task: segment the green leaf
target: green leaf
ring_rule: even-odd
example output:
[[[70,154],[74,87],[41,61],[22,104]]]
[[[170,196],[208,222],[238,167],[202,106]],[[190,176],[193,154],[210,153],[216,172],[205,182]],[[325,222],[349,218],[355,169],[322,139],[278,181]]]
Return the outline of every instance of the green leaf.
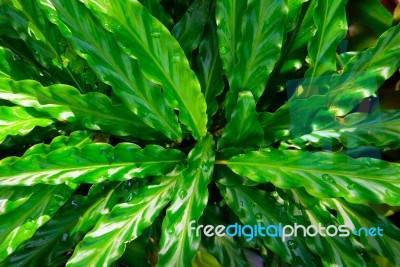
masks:
[[[85,95],[81,95],[76,89],[67,85],[53,85],[48,87],[44,87],[38,82],[31,80],[27,80],[16,82],[9,79],[0,79],[0,98],[25,107],[32,107],[41,112],[49,115],[61,121],[76,122],[79,126],[94,130],[100,130],[104,132],[122,136],[128,136],[128,135],[142,139],[155,139],[161,135],[154,131],[149,127],[143,124],[141,120],[122,105],[112,105],[111,100],[106,96],[100,93],[89,93]]]
[[[380,35],[387,30],[392,26],[393,18],[392,14],[383,6],[382,2],[375,0],[365,0],[361,1],[358,0],[354,1],[349,1],[347,5],[347,11],[349,23],[350,24],[358,22],[361,22],[366,25],[370,28],[374,30],[378,35]]]
[[[39,80],[39,72],[31,65],[25,61],[21,58],[17,58],[8,48],[0,47],[0,78],[10,78],[16,80],[30,79],[34,78]]]
[[[283,198],[287,204],[289,212],[296,218],[297,224],[307,227],[311,225],[321,226],[321,231],[323,235],[309,236],[305,238],[307,245],[316,255],[320,255],[324,266],[330,266],[334,265],[343,266],[370,266],[365,260],[365,255],[363,258],[359,253],[362,247],[351,233],[351,226],[344,224],[344,222],[340,222],[330,213],[333,213],[331,208],[325,204],[324,199],[319,199],[309,195],[303,187],[296,190],[285,190],[286,192],[279,192],[279,197]],[[340,227],[340,225],[345,225],[349,232],[349,236],[334,235],[332,236],[327,233],[327,229],[325,229],[331,225],[335,225],[336,227]],[[298,231],[300,232],[299,236],[304,235],[303,231]],[[343,230],[339,230],[341,235]],[[331,229],[329,233],[333,233]]]
[[[82,0],[103,23],[105,23],[104,27],[114,34],[117,40],[119,45],[127,55],[138,60],[141,72],[150,80],[161,85],[164,89],[164,93],[163,97],[170,107],[179,110],[179,119],[188,129],[192,131],[195,139],[198,140],[206,134],[206,125],[207,121],[206,110],[206,105],[204,97],[201,93],[200,85],[194,73],[190,68],[189,63],[185,56],[183,51],[176,40],[160,22],[149,14],[138,1]],[[125,16],[126,13],[133,14],[137,14],[134,16]]]
[[[361,100],[374,94],[381,84],[393,74],[400,65],[400,25],[396,25],[384,33],[378,40],[376,46],[358,54],[352,58],[348,63],[344,65],[343,74],[338,74],[333,76],[330,82],[330,87],[328,95],[329,103],[329,111],[336,116],[343,116],[353,109]]]
[[[31,187],[21,187],[17,186],[11,187],[0,187],[0,215],[2,215],[16,209],[29,200],[32,195],[36,192],[41,191],[46,185],[38,185]],[[12,158],[8,163],[4,160],[1,161],[1,165],[9,164],[18,158]]]
[[[200,247],[197,251],[194,260],[193,258],[192,266],[195,267],[201,267],[205,266],[212,267],[222,267],[214,256],[207,251],[206,249],[201,246]]]
[[[112,86],[114,92],[132,112],[141,118],[149,126],[163,132],[167,136],[175,141],[182,138],[177,119],[172,110],[167,107],[160,89],[157,85],[150,83],[141,73],[137,60],[129,57],[118,44],[113,35],[101,27],[99,27],[99,23],[106,23],[97,20],[84,5],[76,1],[61,2],[56,0],[52,1],[48,0],[38,0],[52,22],[57,24],[63,34],[77,51],[83,56],[96,74],[106,83]]]
[[[189,232],[189,225],[192,220],[197,221],[202,214],[208,200],[208,189],[207,187],[211,180],[213,172],[213,168],[215,157],[213,149],[214,143],[212,136],[208,135],[199,142],[189,154],[188,159],[189,165],[178,179],[176,186],[176,192],[167,211],[162,227],[162,235],[160,245],[158,264],[161,266],[190,266],[200,243],[201,237]]]
[[[210,116],[214,115],[218,109],[218,104],[215,98],[221,94],[224,88],[224,82],[222,76],[223,74],[222,63],[218,53],[218,43],[216,30],[216,26],[212,23],[208,23],[205,27],[205,31],[204,36],[200,43],[199,52],[196,63],[196,73],[200,82],[202,91],[205,97],[207,105],[207,114]]]
[[[222,236],[215,235],[211,237],[206,237],[203,243],[207,249],[209,253],[215,257],[222,266],[233,266],[237,267],[242,266],[249,266],[249,265],[244,255],[244,250],[239,242],[235,241],[234,238],[226,235]],[[210,205],[206,207],[202,218],[207,224],[218,225],[224,225],[227,223],[224,222],[227,216],[226,211],[214,205]]]
[[[261,143],[263,135],[263,131],[258,121],[258,115],[256,111],[254,98],[251,92],[246,91],[244,92],[240,92],[236,106],[232,113],[230,120],[225,127],[222,136],[219,140],[218,145],[218,150],[228,147],[246,147],[259,146]]]
[[[111,213],[102,217],[91,232],[90,231],[78,245],[69,261],[66,266],[108,266],[117,259],[121,257],[125,248],[125,243],[137,238],[146,228],[150,226],[155,219],[170,200],[176,180],[172,177],[157,177],[150,185],[143,187],[133,200],[127,203],[119,204],[112,209]]]
[[[244,14],[247,5],[247,1],[237,0],[216,0],[216,18],[218,38],[219,49],[219,53],[222,60],[224,70],[226,75],[229,79],[232,78],[234,68],[236,64],[237,50],[237,46],[242,34],[241,27]]]
[[[256,103],[264,90],[269,75],[279,57],[285,31],[285,25],[288,9],[285,1],[279,0],[254,0],[248,2],[248,6],[243,16],[242,33],[237,45],[237,58],[234,62],[234,70],[232,76],[227,75],[232,90],[243,91],[247,90],[252,92]]]
[[[304,89],[303,95],[310,96],[316,94],[323,88],[329,87],[329,83],[325,82],[320,76],[336,73],[336,51],[341,40],[346,36],[347,30],[347,26],[345,10],[346,1],[324,0],[319,0],[314,11],[314,22],[317,28],[316,34],[312,37],[308,43],[308,58],[311,66],[305,74],[306,80],[299,90]]]
[[[64,83],[72,85],[76,87],[82,92],[93,91],[93,84],[87,84],[87,76],[93,73],[89,70],[83,71],[84,62],[71,50],[57,27],[47,20],[44,13],[39,7],[36,1],[20,0],[5,0],[4,9],[9,18],[10,22],[19,36],[27,45],[32,52],[35,59],[51,73],[52,77],[60,83]],[[80,59],[83,62],[81,71],[77,70],[75,65]]]
[[[278,223],[282,223],[282,225],[291,225],[293,222],[286,210],[276,203],[264,192],[250,187],[240,186],[226,187],[218,184],[221,193],[229,207],[233,210],[243,224],[248,225],[257,225],[262,222],[263,226],[273,225],[278,226]],[[284,242],[281,238],[267,235],[263,237],[259,236],[267,247],[280,256],[285,261],[294,265],[319,266],[318,260],[313,258],[315,257],[307,247],[303,239],[295,238],[288,239]],[[297,246],[292,246],[294,241]]]
[[[329,203],[330,208],[336,209],[338,214],[337,216],[340,223],[346,224],[356,229],[364,228],[377,227],[379,226],[382,230],[384,236],[375,236],[369,235],[358,238],[368,252],[371,252],[384,257],[388,259],[390,263],[396,266],[400,264],[400,259],[398,256],[398,251],[400,251],[400,229],[393,224],[390,220],[382,216],[376,214],[369,205],[357,205],[349,203],[341,199],[330,199],[326,201]]]
[[[34,129],[33,128],[38,126],[42,127],[46,127],[54,122],[54,120],[37,112],[33,109],[29,108],[0,106],[0,143],[4,141],[7,135],[19,135],[24,136]]]
[[[197,0],[193,2],[193,3],[184,15],[175,25],[171,32],[171,33],[178,41],[180,45],[184,51],[186,55],[190,55],[190,53],[198,47],[206,24],[209,20],[210,6],[210,0]]]
[[[161,22],[168,28],[169,28],[174,24],[173,20],[168,14],[162,5],[161,6],[160,0],[139,0],[142,5],[156,18]]]
[[[50,144],[45,144],[41,143],[33,146],[26,150],[22,157],[25,157],[31,155],[38,154],[42,154],[44,155],[50,153],[50,152],[67,146],[80,148],[88,144],[92,143],[93,136],[87,131],[76,131],[67,136],[58,136],[53,139]]]
[[[253,152],[232,158],[227,161],[228,165],[235,173],[246,176],[250,179],[260,182],[271,182],[277,187],[286,189],[304,187],[311,195],[319,197],[344,197],[348,202],[359,203],[385,203],[395,206],[400,205],[400,198],[396,192],[399,192],[400,182],[398,179],[400,172],[400,164],[391,163],[376,159],[370,158],[366,158],[354,159],[341,154],[322,152],[314,152],[289,150],[285,151],[267,149],[267,150],[259,152]]]
[[[184,154],[176,150],[167,150],[155,145],[148,146],[143,149],[134,144],[126,143],[121,143],[114,147],[110,145],[98,143],[87,145],[80,149],[73,147],[65,147],[54,151],[44,156],[34,154],[20,159],[9,165],[0,165],[0,172],[2,176],[0,178],[0,185],[32,185],[40,183],[54,184],[89,183],[97,183],[106,180],[118,181],[128,180],[134,177],[141,178],[148,176],[165,174],[170,171],[179,163],[184,159]]]
[[[4,261],[7,257],[9,255],[17,249],[17,247],[27,240],[31,238],[38,228],[47,222],[68,199],[74,190],[65,185],[59,185],[57,186],[49,186],[43,187],[41,191],[36,191],[27,201],[16,209],[0,216],[0,262]]]
[[[322,146],[327,143],[332,143],[332,140],[336,140],[348,148],[355,148],[360,146],[371,145],[377,147],[381,150],[391,150],[400,148],[400,144],[398,141],[400,137],[400,112],[397,110],[384,110],[372,114],[358,113],[351,113],[339,121],[341,122],[334,121],[321,127],[310,133],[293,140],[296,145],[305,144],[310,144],[314,146]]]

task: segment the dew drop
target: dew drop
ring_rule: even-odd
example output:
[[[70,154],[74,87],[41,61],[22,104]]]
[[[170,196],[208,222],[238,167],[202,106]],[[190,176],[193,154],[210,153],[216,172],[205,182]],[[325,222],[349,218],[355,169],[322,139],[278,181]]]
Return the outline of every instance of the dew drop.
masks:
[[[161,35],[161,33],[157,31],[155,31],[151,33],[150,36],[154,38],[159,38]]]
[[[369,158],[363,158],[362,161],[362,163],[368,167],[371,167],[371,159]]]
[[[127,188],[131,188],[132,186],[132,182],[133,181],[129,180],[125,182],[124,187]]]
[[[78,203],[74,200],[72,200],[71,205],[73,209],[79,208],[77,207],[79,206]]]
[[[322,177],[323,180],[330,183],[335,183],[335,181],[331,176],[327,174],[323,174]]]
[[[260,213],[256,213],[255,216],[256,221],[257,220],[261,220],[262,218],[262,214]]]
[[[400,197],[399,195],[390,190],[386,190],[385,192],[387,197],[396,201],[398,201]]]
[[[172,61],[173,63],[177,63],[181,62],[181,60],[182,58],[180,53],[177,53],[172,56]]]
[[[229,51],[228,47],[224,46],[223,46],[219,47],[219,49],[220,55],[224,55],[228,53]]]
[[[350,184],[346,187],[350,190],[354,190],[354,189],[356,185],[355,183],[352,183]]]
[[[167,230],[167,234],[171,236],[174,235],[175,232],[174,229],[170,229],[172,228],[168,229]]]
[[[58,206],[51,206],[49,209],[49,214],[51,214],[51,215],[55,213],[58,209]]]
[[[63,242],[67,242],[68,237],[68,233],[63,233],[62,237],[61,238],[62,243]]]
[[[243,201],[240,201],[240,205],[243,206],[244,206],[244,205]]]
[[[209,170],[207,165],[205,164],[204,164],[201,169],[206,172],[207,171]]]
[[[267,73],[268,69],[266,65],[261,65],[257,67],[257,72],[261,74],[263,74]]]
[[[271,196],[275,198],[279,198],[277,197],[279,196],[277,191],[274,191],[270,193]]]
[[[187,191],[183,189],[181,190],[180,190],[178,194],[181,199],[184,199],[187,195]]]
[[[289,245],[287,246],[291,249],[296,249],[298,246],[298,242],[294,240],[289,240],[287,245]]]

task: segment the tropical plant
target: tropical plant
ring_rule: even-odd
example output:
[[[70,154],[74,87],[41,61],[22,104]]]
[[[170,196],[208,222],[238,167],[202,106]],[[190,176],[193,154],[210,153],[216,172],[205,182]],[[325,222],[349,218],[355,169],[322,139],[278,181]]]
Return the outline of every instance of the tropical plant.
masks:
[[[7,266],[187,266],[273,266],[400,266],[400,231],[386,215],[395,213],[400,204],[400,166],[395,150],[400,148],[400,105],[379,103],[378,94],[384,87],[392,91],[392,99],[400,99],[394,85],[399,78],[395,73],[400,65],[400,26],[395,23],[392,15],[378,1],[296,0],[175,0],[171,1],[141,0],[118,1],[110,0],[0,0],[0,154],[0,266]],[[286,240],[270,236],[259,236],[250,241],[241,236],[195,234],[190,227],[194,225],[230,225],[236,223],[247,225],[345,225],[354,230],[364,227],[381,227],[384,236],[359,235],[290,237]]]

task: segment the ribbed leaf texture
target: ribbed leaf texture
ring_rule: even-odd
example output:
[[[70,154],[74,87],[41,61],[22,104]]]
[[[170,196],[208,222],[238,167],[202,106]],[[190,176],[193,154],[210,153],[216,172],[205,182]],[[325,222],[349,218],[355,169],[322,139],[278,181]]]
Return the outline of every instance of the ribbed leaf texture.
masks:
[[[118,144],[115,148],[107,144],[98,143],[85,146],[80,149],[72,147],[61,148],[46,155],[32,155],[23,157],[11,164],[0,166],[0,173],[2,173],[0,180],[0,185],[32,185],[40,183],[52,184],[97,183],[106,180],[122,181],[128,180],[134,177],[141,178],[151,175],[159,175],[164,174],[170,171],[179,163],[184,159],[184,155],[180,151],[174,150],[166,150],[158,146],[151,145],[143,149],[134,144],[124,143]]]
[[[372,114],[358,113],[353,113],[346,116],[339,122],[334,121],[308,134],[295,139],[293,142],[299,145],[306,144],[310,144],[314,146],[322,146],[328,143],[332,144],[335,139],[346,147],[353,148],[360,146],[372,145],[382,150],[396,149],[400,148],[400,144],[398,141],[400,137],[400,112],[397,110],[384,110]]]
[[[293,151],[288,150],[284,151],[268,149],[260,152],[252,152],[229,159],[226,163],[235,173],[242,175],[259,182],[271,182],[278,187],[283,188],[295,188],[304,187],[312,195],[319,197],[342,197],[351,202],[356,203],[387,203],[394,206],[400,204],[400,196],[395,192],[399,192],[400,181],[398,179],[400,172],[400,165],[372,158],[364,158],[354,159],[341,154],[321,152]]]
[[[80,94],[77,89],[67,85],[55,85],[44,87],[39,83],[33,80],[27,80],[16,82],[9,79],[0,79],[0,98],[10,101],[21,106],[32,107],[41,112],[61,121],[74,122],[82,127],[93,130],[100,130],[104,132],[122,136],[132,136],[141,139],[155,139],[161,135],[143,123],[141,119],[131,112],[121,104],[113,105],[108,97],[100,93],[89,93],[85,95]]]
[[[226,202],[239,218],[243,224],[251,225],[252,226],[261,223],[266,226],[271,225],[276,225],[277,222],[288,225],[293,224],[292,220],[284,209],[272,201],[265,192],[249,187],[241,186],[227,187],[220,185],[219,186],[220,191]],[[319,266],[319,262],[308,248],[303,240],[299,239],[296,239],[296,246],[291,245],[293,240],[289,239],[284,242],[279,238],[265,235],[265,237],[259,236],[263,241],[264,245],[280,256],[286,261],[294,265],[301,265],[306,263],[311,266]]]
[[[190,153],[188,157],[189,166],[182,171],[182,175],[178,178],[175,189],[175,193],[166,214],[162,227],[162,237],[160,242],[160,246],[158,262],[159,266],[190,266],[200,242],[201,236],[196,236],[194,232],[189,232],[189,225],[192,220],[197,221],[202,214],[208,200],[208,191],[207,187],[211,179],[215,157],[213,149],[214,143],[211,136],[207,134],[195,147]]]
[[[0,143],[3,142],[7,135],[20,135],[22,136],[28,134],[33,128],[38,126],[42,127],[46,127],[55,121],[48,116],[43,115],[30,108],[16,107],[0,107]]]
[[[112,86],[114,92],[125,104],[130,110],[141,118],[148,125],[160,131],[164,132],[166,136],[175,140],[181,138],[179,126],[172,110],[166,106],[163,95],[159,87],[145,79],[140,70],[137,60],[128,56],[118,44],[113,35],[101,27],[98,27],[100,23],[85,6],[77,1],[72,1],[64,2],[60,1],[40,0],[40,1],[48,16],[53,22],[57,24],[63,34],[71,43],[76,50],[84,57],[95,72],[104,82]],[[101,43],[97,42],[101,39]]]
[[[127,203],[119,204],[115,206],[109,214],[102,217],[95,226],[78,245],[70,260],[68,261],[67,266],[109,266],[117,259],[122,256],[125,248],[125,243],[138,237],[154,220],[171,199],[176,179],[176,177],[159,177],[148,185],[141,188],[133,200]],[[97,247],[101,244],[102,253],[98,253]]]
[[[194,137],[198,140],[206,134],[206,124],[207,120],[205,99],[201,92],[200,85],[194,73],[190,68],[189,64],[183,51],[179,44],[162,24],[148,13],[138,1],[121,1],[103,0],[97,1],[87,0],[83,0],[93,13],[103,21],[105,28],[114,34],[117,39],[120,47],[129,56],[137,59],[142,73],[153,82],[162,85],[164,89],[163,93],[163,97],[172,108],[179,110],[179,119],[184,124],[193,132]],[[130,14],[137,14],[134,16],[124,16],[126,12]]]

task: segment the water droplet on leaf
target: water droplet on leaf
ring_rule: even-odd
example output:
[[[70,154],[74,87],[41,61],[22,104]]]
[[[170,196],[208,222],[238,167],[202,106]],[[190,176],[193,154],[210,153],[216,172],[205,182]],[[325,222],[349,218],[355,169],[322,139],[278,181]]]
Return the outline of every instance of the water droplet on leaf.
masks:
[[[183,189],[184,190],[180,190],[178,194],[181,199],[184,199],[187,195],[187,191]]]
[[[330,183],[335,183],[335,181],[331,176],[327,174],[323,174],[322,177],[323,180]]]
[[[151,33],[150,36],[154,38],[159,38],[161,35],[161,33],[157,31],[155,31]]]
[[[220,55],[224,55],[228,53],[229,51],[228,47],[224,46],[223,46],[219,47],[219,49]]]
[[[256,213],[255,216],[256,221],[257,220],[261,220],[262,218],[262,214],[260,213]]]
[[[289,240],[288,243],[288,247],[291,249],[296,249],[298,246],[298,242],[294,240]]]
[[[346,187],[350,190],[354,190],[354,189],[356,185],[355,183],[352,183],[350,184]]]

